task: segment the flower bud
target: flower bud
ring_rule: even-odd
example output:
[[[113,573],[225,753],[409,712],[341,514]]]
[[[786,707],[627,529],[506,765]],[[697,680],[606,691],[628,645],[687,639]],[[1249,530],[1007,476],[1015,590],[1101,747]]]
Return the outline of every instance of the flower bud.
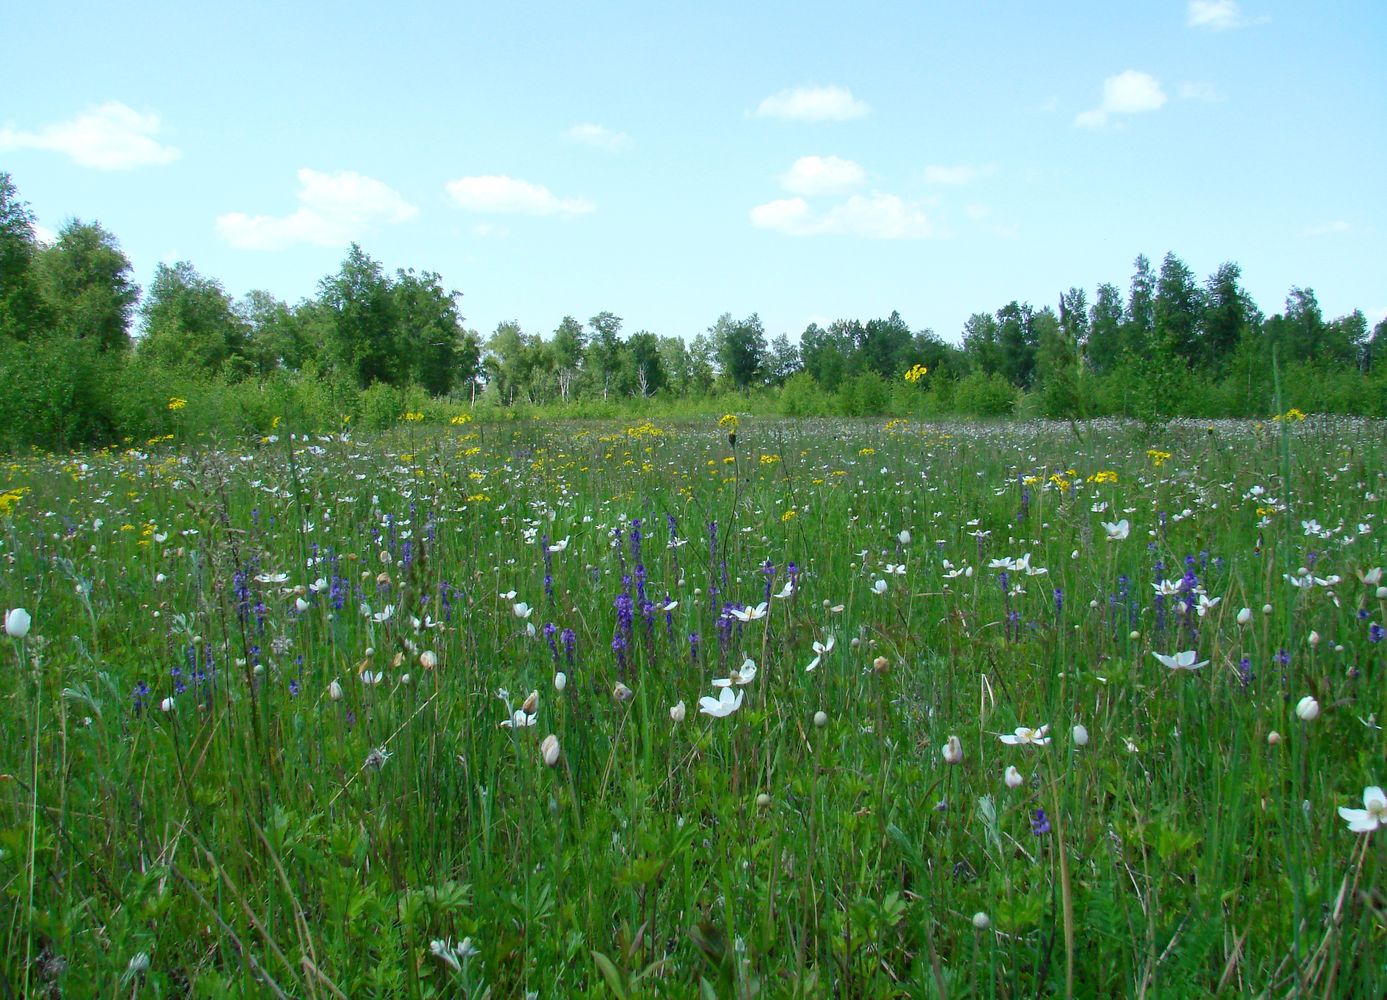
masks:
[[[308,602],[301,597],[295,599],[295,610],[301,614],[307,611],[310,606]]]
[[[160,706],[161,711],[165,713],[172,712],[175,706],[174,698],[170,697],[166,697],[161,701]]]
[[[429,671],[433,670],[437,667],[438,659],[435,653],[430,650],[425,650],[419,654],[419,661],[422,668]]]
[[[686,706],[684,701],[680,700],[678,703],[670,708],[669,713],[671,720],[676,723],[682,722],[686,716]]]
[[[1380,586],[1376,589],[1375,594],[1376,598],[1380,600],[1387,599],[1387,586]]]
[[[1015,789],[1021,786],[1024,782],[1024,778],[1014,765],[1009,765],[1006,769],[1004,776],[1004,780],[1008,788]]]
[[[1272,605],[1268,603],[1263,606],[1262,610],[1264,615],[1271,615],[1274,610]]]
[[[560,745],[556,735],[550,734],[544,738],[540,747],[542,759],[545,765],[552,768],[558,763],[560,756]]]
[[[1268,733],[1267,740],[1268,745],[1275,746],[1281,742],[1281,736],[1278,731],[1273,730]]]
[[[873,662],[873,669],[879,674],[884,674],[888,672],[890,664],[888,659],[884,656],[877,656]]]
[[[628,686],[621,682],[617,682],[611,694],[615,700],[621,703],[629,702],[634,696],[634,692]]]
[[[769,807],[771,803],[771,797],[768,793],[762,792],[756,796],[756,804],[758,808],[764,809]]]
[[[555,690],[561,692],[565,690],[567,681],[566,673],[562,672],[556,672],[553,682]]]
[[[536,714],[538,703],[538,694],[537,690],[532,690],[522,704],[521,709],[526,715],[532,716]]]
[[[1319,646],[1321,639],[1320,634],[1316,631],[1312,629],[1307,638],[1307,642],[1312,648]]]
[[[987,930],[990,926],[990,918],[986,913],[979,911],[972,916],[972,923],[975,929],[980,930]]]
[[[1312,721],[1318,717],[1320,713],[1320,706],[1317,700],[1313,696],[1307,695],[1300,700],[1297,704],[1295,710],[1297,717],[1306,722]]]
[[[942,749],[942,755],[945,762],[950,765],[956,765],[962,762],[963,756],[963,752],[959,738],[955,735],[950,735],[945,745]]]
[[[1076,746],[1082,747],[1087,745],[1089,741],[1089,734],[1085,726],[1080,724],[1073,725],[1072,734],[1073,741]]]
[[[1132,630],[1129,634],[1129,640],[1134,641],[1139,641],[1141,637],[1139,630]]]
[[[334,679],[329,685],[327,690],[330,700],[335,701],[340,701],[343,696],[343,689],[338,679]]]
[[[828,714],[821,710],[816,712],[813,718],[814,725],[818,728],[825,728],[828,724],[829,720],[827,715]]]
[[[12,638],[21,639],[25,638],[30,631],[31,623],[31,617],[25,608],[15,608],[6,613],[4,623],[6,633]]]
[[[1238,613],[1236,620],[1239,625],[1246,625],[1251,621],[1252,615],[1252,610],[1248,607],[1243,607]]]

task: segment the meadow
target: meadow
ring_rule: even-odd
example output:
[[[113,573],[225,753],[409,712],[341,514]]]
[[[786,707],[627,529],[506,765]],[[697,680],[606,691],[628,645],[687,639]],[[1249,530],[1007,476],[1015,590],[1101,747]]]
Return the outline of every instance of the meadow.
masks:
[[[13,996],[576,997],[1387,996],[1386,833],[1386,616],[1387,424],[1295,413],[1267,422],[980,424],[750,418],[657,423],[404,423],[379,437],[305,436],[282,424],[266,437],[213,445],[167,438],[83,455],[13,457],[0,477],[0,655],[0,972]]]

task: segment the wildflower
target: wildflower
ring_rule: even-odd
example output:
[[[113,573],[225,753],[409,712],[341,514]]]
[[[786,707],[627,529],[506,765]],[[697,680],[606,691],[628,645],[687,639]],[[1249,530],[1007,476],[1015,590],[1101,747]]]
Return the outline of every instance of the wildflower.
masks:
[[[556,734],[548,734],[541,743],[540,749],[542,759],[545,765],[552,768],[557,764],[560,757],[560,745]]]
[[[433,651],[425,650],[419,654],[419,661],[422,668],[430,671],[436,668],[438,661],[437,655]]]
[[[624,683],[618,682],[613,689],[612,695],[615,700],[620,703],[625,703],[630,701],[634,696],[634,692]]]
[[[733,670],[728,678],[715,679],[712,683],[714,687],[725,688],[733,685],[743,686],[751,682],[757,674],[757,666],[752,658],[746,657],[739,668]]]
[[[744,691],[738,690],[734,696],[731,688],[723,688],[717,699],[706,696],[700,699],[700,712],[715,718],[723,718],[738,710],[743,702]]]
[[[1076,746],[1082,747],[1087,745],[1089,741],[1089,734],[1085,726],[1080,724],[1073,725],[1072,734],[1073,741]]]
[[[387,605],[381,612],[370,615],[373,621],[377,623],[384,623],[390,620],[394,615],[396,609],[394,605]],[[369,613],[369,606],[366,611]]]
[[[1366,586],[1376,587],[1380,584],[1383,578],[1384,571],[1382,567],[1374,567],[1364,572],[1359,572],[1358,575],[1361,582]]]
[[[1370,833],[1383,826],[1387,826],[1387,797],[1380,786],[1368,786],[1363,794],[1364,809],[1349,809],[1341,806],[1337,811],[1341,817],[1348,822],[1350,831],[1357,833]]]
[[[31,623],[31,615],[23,607],[10,610],[5,614],[4,627],[6,632],[11,638],[24,639],[30,631]]]
[[[513,613],[517,618],[524,619],[528,619],[531,615],[533,610],[526,602],[515,602],[512,607]]]
[[[835,644],[835,638],[831,633],[825,643],[821,643],[815,640],[812,644],[812,648],[816,655],[806,667],[806,672],[811,672],[816,669],[819,665],[823,656],[832,650]]]
[[[173,711],[175,704],[173,697],[166,697],[161,701],[160,706],[161,711],[165,713],[169,713]]]
[[[731,609],[730,614],[739,621],[745,623],[766,617],[768,604],[764,601],[753,607],[750,606],[743,609]]]
[[[679,702],[670,708],[669,713],[671,720],[676,724],[684,721],[686,714],[686,706],[682,698]]]
[[[330,700],[335,701],[340,701],[343,696],[343,689],[338,679],[334,679],[329,685],[327,691]]]
[[[1251,621],[1252,615],[1251,608],[1245,607],[1238,612],[1236,619],[1237,623],[1241,626],[1247,625]]]
[[[1031,823],[1032,833],[1038,837],[1050,833],[1050,824],[1044,809],[1036,809]]]
[[[1295,708],[1295,712],[1298,718],[1306,722],[1312,721],[1318,717],[1320,713],[1320,706],[1318,702],[1313,696],[1307,695],[1298,702]]]
[[[1193,650],[1189,650],[1170,655],[1153,652],[1152,654],[1164,665],[1173,670],[1197,670],[1208,664],[1208,660],[1196,662],[1197,652]]]
[[[1050,738],[1046,735],[1050,727],[1046,724],[1036,729],[1025,727],[1017,727],[1013,734],[999,734],[999,740],[1008,745],[1033,745],[1042,746],[1050,743]]]
[[[373,749],[369,752],[364,762],[363,767],[370,770],[379,771],[390,758],[393,755],[383,746]]]
[[[824,729],[827,725],[829,720],[827,714],[821,710],[814,713],[813,722],[816,728]]]
[[[1124,518],[1114,523],[1106,522],[1102,522],[1102,526],[1105,530],[1108,541],[1118,541],[1127,539],[1130,534],[1130,524],[1128,520]]]
[[[1267,736],[1267,743],[1271,746],[1275,746],[1280,743],[1281,739],[1280,733],[1272,729]]]
[[[872,585],[872,592],[879,596],[887,593],[888,589],[888,585],[886,579],[876,579]]]
[[[499,724],[501,728],[505,728],[514,729],[532,727],[537,723],[537,716],[526,712],[522,709],[517,709],[512,713],[511,717],[503,721]]]
[[[532,690],[522,704],[521,709],[525,714],[532,716],[536,714],[538,705],[538,690]]]
[[[946,764],[955,765],[960,764],[963,758],[963,753],[960,740],[956,735],[950,735],[947,740],[945,745],[942,749],[942,756]]]
[[[928,372],[927,366],[917,363],[904,373],[904,379],[909,383],[913,385],[918,383]]]
[[[555,690],[561,692],[565,690],[567,681],[566,674],[561,671],[556,673],[553,682]]]
[[[979,911],[972,916],[972,924],[976,930],[987,930],[990,926],[990,917],[986,913]]]
[[[1008,788],[1015,789],[1021,786],[1024,782],[1024,778],[1015,766],[1009,765],[1006,769],[1004,775],[1004,781]]]
[[[912,538],[911,533],[908,529],[904,529],[899,532],[897,537],[898,541],[901,545],[910,545]]]
[[[547,551],[551,553],[556,553],[564,551],[568,547],[569,541],[569,537],[566,537],[549,545]]]

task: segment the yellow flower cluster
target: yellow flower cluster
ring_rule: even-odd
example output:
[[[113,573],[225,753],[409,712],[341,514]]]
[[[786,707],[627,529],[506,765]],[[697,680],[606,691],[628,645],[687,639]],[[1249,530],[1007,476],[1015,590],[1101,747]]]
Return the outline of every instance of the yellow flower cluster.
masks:
[[[1115,471],[1109,470],[1102,470],[1087,477],[1087,482],[1099,484],[1114,483],[1118,483],[1118,477]]]
[[[10,489],[0,493],[0,516],[9,515],[28,491],[28,487],[20,487]]]
[[[1171,453],[1156,449],[1148,449],[1146,453],[1155,468],[1160,468],[1168,460],[1172,457]]]
[[[625,432],[627,436],[636,439],[650,438],[662,436],[665,432],[650,421],[647,420],[638,426],[626,428]]]
[[[871,447],[865,447],[859,450],[858,455],[865,457],[871,456],[876,454],[876,449]]]
[[[403,414],[403,419],[407,422],[416,423],[424,421],[424,415],[422,412],[410,411]]]
[[[737,415],[729,413],[722,416],[718,422],[718,427],[727,429],[730,432],[734,432],[738,429],[739,423]]]
[[[797,517],[797,512],[793,509],[786,509],[781,516],[781,522],[788,522]]]
[[[928,372],[928,368],[921,364],[915,364],[905,373],[904,377],[907,382],[913,385],[918,383]]]
[[[1276,422],[1300,422],[1307,419],[1307,414],[1302,411],[1299,408],[1293,407],[1284,414],[1278,414],[1271,419]]]
[[[778,463],[780,459],[779,455],[769,454],[762,454],[759,458],[760,464],[765,465],[772,465]]]
[[[470,413],[464,413],[455,416],[450,419],[450,424],[454,426],[463,426],[470,422],[474,419]]]
[[[168,411],[178,411],[184,409],[187,404],[187,400],[179,397],[171,397],[168,402],[167,407]]]

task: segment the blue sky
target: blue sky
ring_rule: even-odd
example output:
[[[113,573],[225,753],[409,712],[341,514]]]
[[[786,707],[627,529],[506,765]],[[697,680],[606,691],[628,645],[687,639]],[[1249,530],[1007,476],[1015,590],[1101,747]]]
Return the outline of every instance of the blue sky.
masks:
[[[810,322],[900,314],[956,342],[966,316],[1018,299],[1053,305],[1066,287],[1112,281],[1126,291],[1135,255],[1175,252],[1203,279],[1226,259],[1241,263],[1246,286],[1266,313],[1278,312],[1291,285],[1312,287],[1329,318],[1361,307],[1374,322],[1387,314],[1387,68],[1387,6],[1378,0],[1320,5],[1255,0],[1127,3],[826,3],[407,3],[81,4],[11,4],[0,76],[0,162],[49,232],[71,217],[99,221],[119,237],[144,285],[160,261],[188,260],[235,295],[260,287],[292,302],[312,294],[354,239],[386,266],[434,270],[461,293],[466,324],[488,334],[503,319],[548,335],[565,314],[618,313],[627,329],[693,337],[723,313],[759,313],[769,334],[797,334]]]

